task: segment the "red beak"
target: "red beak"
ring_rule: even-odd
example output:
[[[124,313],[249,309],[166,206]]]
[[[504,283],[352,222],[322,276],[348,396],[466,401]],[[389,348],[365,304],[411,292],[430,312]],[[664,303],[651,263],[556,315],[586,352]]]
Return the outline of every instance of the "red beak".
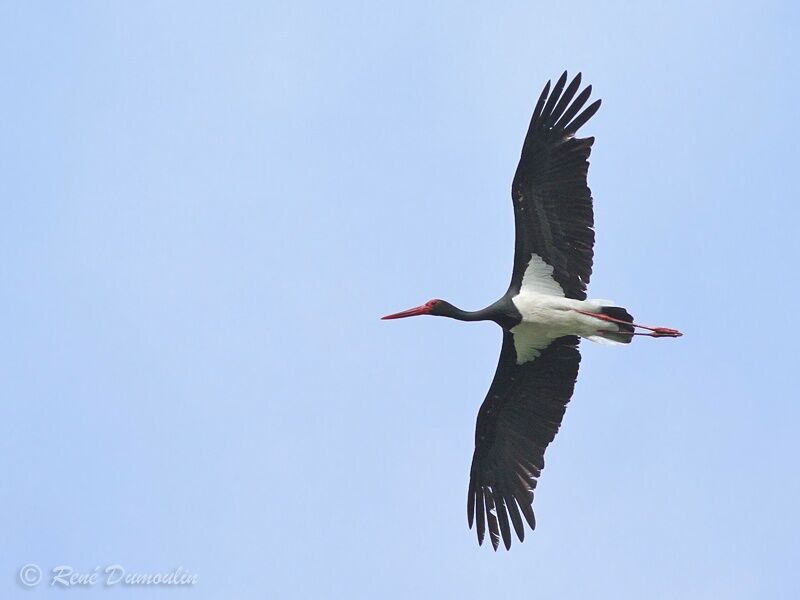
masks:
[[[396,319],[414,316],[429,314],[432,308],[426,304],[403,311],[382,317],[382,320]]]

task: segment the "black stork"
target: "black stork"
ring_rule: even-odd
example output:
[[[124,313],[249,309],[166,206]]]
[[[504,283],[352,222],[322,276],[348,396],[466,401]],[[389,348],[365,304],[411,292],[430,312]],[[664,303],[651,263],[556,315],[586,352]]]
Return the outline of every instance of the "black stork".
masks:
[[[501,537],[507,550],[512,545],[511,525],[520,541],[524,540],[523,518],[534,530],[533,493],[544,464],[544,451],[557,432],[574,389],[580,361],[578,346],[580,337],[606,344],[628,344],[634,336],[681,337],[676,329],[638,325],[626,310],[609,301],[587,299],[586,292],[592,269],[594,239],[592,197],[587,182],[588,162],[594,137],[578,138],[574,135],[596,113],[602,101],[597,100],[581,111],[592,93],[590,85],[577,94],[581,81],[580,72],[568,85],[565,71],[552,89],[548,80],[534,109],[512,185],[516,240],[513,271],[509,288],[501,299],[480,311],[464,311],[443,300],[433,299],[418,307],[382,317],[389,320],[420,315],[442,316],[464,321],[495,321],[503,330],[503,343],[495,376],[477,417],[474,453],[470,473],[467,514],[470,529],[475,522],[478,541],[482,545],[487,527],[495,551]]]

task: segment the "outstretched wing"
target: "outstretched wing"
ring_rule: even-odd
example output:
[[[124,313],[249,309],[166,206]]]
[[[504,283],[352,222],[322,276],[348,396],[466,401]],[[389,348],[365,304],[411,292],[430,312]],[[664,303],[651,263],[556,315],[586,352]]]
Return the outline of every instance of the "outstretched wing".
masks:
[[[569,298],[586,299],[585,289],[591,275],[594,239],[591,191],[587,185],[588,160],[594,138],[574,138],[575,134],[597,111],[602,101],[597,100],[580,113],[591,93],[591,85],[576,96],[581,80],[580,73],[565,87],[567,76],[565,71],[551,91],[549,80],[537,102],[523,146],[520,160],[512,185],[516,235],[514,266],[510,290],[515,294],[519,291],[526,268],[535,253],[553,268],[553,276]]]
[[[534,489],[544,464],[544,451],[557,433],[567,405],[572,395],[580,361],[577,336],[566,336],[554,340],[533,360],[517,365],[513,336],[510,332],[504,331],[503,345],[494,380],[478,414],[475,441],[476,445],[471,468],[468,495],[468,521],[471,529],[475,521],[479,545],[483,542],[487,525],[493,547],[497,549],[501,535],[507,550],[511,544],[510,520],[520,541],[524,539],[523,516],[532,530],[536,527],[532,506]]]

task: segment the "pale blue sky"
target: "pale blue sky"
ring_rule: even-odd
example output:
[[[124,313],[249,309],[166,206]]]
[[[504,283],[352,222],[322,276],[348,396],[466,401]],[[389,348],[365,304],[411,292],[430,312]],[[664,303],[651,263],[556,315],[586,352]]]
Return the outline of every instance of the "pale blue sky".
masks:
[[[0,4],[0,195],[0,478],[0,598],[64,597],[66,590],[21,587],[16,572],[25,562],[87,570],[117,562],[140,573],[185,567],[200,577],[194,589],[88,589],[78,595],[175,598],[350,598],[785,599],[800,597],[800,507],[796,332],[797,269],[800,10],[790,2],[674,3],[644,9],[640,3],[406,3],[134,2],[4,2]],[[542,84],[565,69],[581,72],[605,104],[584,131],[596,137],[589,180],[596,200],[597,246],[591,295],[616,299],[643,321],[682,328],[682,340],[642,340],[622,349],[585,344],[578,386],[536,492],[537,531],[508,553],[479,548],[466,525],[466,488],[477,411],[494,372],[501,337],[495,326],[423,318],[387,323],[377,317],[439,296],[472,310],[500,297],[510,277],[513,228],[509,188],[527,122]]]

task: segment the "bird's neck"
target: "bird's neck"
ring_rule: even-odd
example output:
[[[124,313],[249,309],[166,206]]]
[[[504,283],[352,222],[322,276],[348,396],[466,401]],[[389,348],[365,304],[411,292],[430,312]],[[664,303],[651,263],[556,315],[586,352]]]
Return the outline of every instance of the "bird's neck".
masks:
[[[465,311],[460,309],[456,309],[450,314],[444,316],[462,321],[481,321],[486,320],[489,318],[482,314],[482,311]]]
[[[466,311],[454,306],[450,305],[446,313],[440,315],[443,316],[461,321],[465,321],[469,322],[480,321],[494,320],[494,316],[488,308],[476,311]]]
[[[445,310],[438,314],[462,321],[491,321],[496,323],[505,329],[509,329],[520,322],[521,317],[512,302],[508,296],[505,296],[496,302],[478,311],[465,311],[446,302]]]

